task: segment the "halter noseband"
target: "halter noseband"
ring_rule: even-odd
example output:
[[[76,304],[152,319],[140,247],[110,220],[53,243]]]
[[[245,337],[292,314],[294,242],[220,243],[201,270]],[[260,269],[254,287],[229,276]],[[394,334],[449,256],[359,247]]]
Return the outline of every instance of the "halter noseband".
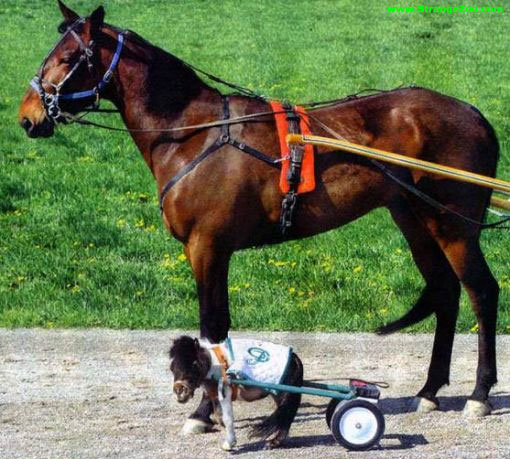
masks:
[[[78,100],[92,98],[91,105],[92,108],[97,108],[99,104],[99,99],[102,92],[110,81],[119,61],[123,46],[124,40],[124,35],[120,32],[117,37],[117,44],[115,52],[111,62],[107,70],[95,87],[89,90],[60,94],[60,90],[82,63],[86,60],[89,71],[91,71],[93,67],[91,60],[93,53],[94,43],[91,39],[87,45],[86,45],[78,34],[74,29],[77,25],[85,23],[85,19],[81,18],[71,25],[43,61],[36,76],[30,81],[30,85],[39,93],[47,118],[55,125],[61,122],[69,121],[64,111],[63,113],[59,104],[60,100]],[[43,71],[46,63],[54,51],[68,33],[71,33],[80,46],[82,53],[80,57],[73,67],[58,84],[51,83],[43,78]],[[49,93],[44,90],[43,83],[47,84],[55,89],[55,93]]]

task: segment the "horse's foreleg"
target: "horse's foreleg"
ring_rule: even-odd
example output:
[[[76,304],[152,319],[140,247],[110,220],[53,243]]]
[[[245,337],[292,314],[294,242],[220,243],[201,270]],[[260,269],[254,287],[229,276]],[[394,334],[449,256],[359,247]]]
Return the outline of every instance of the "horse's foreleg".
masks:
[[[217,343],[226,339],[230,325],[230,318],[228,302],[228,271],[231,252],[218,247],[212,243],[208,243],[200,239],[195,243],[190,243],[186,249],[196,282],[200,315],[200,335],[213,343]]]
[[[216,245],[202,238],[192,238],[186,246],[185,251],[192,268],[196,281],[200,312],[200,336],[214,343],[220,342],[226,338],[230,325],[230,318],[228,304],[228,269],[231,253],[230,251],[223,250]],[[214,405],[205,391],[199,406],[186,422],[183,428],[183,433],[200,433],[208,431],[213,427],[213,422],[210,417],[214,410]]]
[[[496,356],[496,328],[499,287],[488,266],[479,245],[478,237],[467,240],[461,239],[454,241],[443,242],[443,249],[456,273],[469,295],[478,325],[478,363],[476,384],[473,392],[465,408],[465,415],[483,416],[490,413],[491,409],[488,399],[488,395],[491,388],[497,381]]]
[[[402,201],[390,208],[392,216],[406,238],[411,250],[415,262],[426,282],[426,285],[417,303],[404,317],[382,328],[382,333],[394,331],[417,322],[435,312],[437,321],[432,355],[426,382],[414,402],[414,408],[420,411],[430,411],[438,408],[439,404],[436,395],[439,389],[444,385],[449,383],[450,366],[455,329],[459,306],[460,288],[460,283],[440,247],[421,221],[413,213],[406,201]]]

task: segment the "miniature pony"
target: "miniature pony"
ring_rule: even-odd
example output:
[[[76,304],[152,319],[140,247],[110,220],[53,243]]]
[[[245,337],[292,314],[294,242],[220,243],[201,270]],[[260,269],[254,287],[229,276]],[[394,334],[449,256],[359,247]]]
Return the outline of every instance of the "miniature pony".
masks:
[[[249,437],[258,437],[266,440],[266,448],[270,449],[280,446],[287,436],[301,401],[301,394],[279,393],[275,394],[259,388],[238,386],[229,383],[225,373],[232,362],[232,354],[225,350],[227,342],[218,345],[214,345],[194,339],[188,336],[181,336],[174,341],[169,353],[171,361],[170,369],[174,377],[173,391],[178,403],[186,403],[193,397],[195,390],[202,386],[213,402],[214,410],[212,417],[215,423],[224,425],[226,430],[226,438],[222,445],[223,450],[230,450],[236,445],[232,404],[237,395],[242,399],[249,402],[261,399],[271,394],[276,402],[277,408],[273,413],[253,429]],[[281,383],[290,385],[301,386],[303,382],[303,368],[301,359],[288,347],[289,353],[287,366],[282,376]],[[227,340],[230,348],[231,340]],[[240,393],[236,394],[238,388]],[[271,343],[264,343],[273,346]]]

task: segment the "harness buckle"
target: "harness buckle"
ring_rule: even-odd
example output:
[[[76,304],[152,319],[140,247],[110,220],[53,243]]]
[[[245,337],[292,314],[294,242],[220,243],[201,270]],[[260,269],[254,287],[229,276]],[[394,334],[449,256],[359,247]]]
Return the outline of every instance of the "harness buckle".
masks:
[[[286,234],[288,229],[292,226],[292,219],[294,211],[295,206],[297,201],[297,195],[294,191],[290,191],[285,197],[282,202],[282,208],[280,218],[280,228],[282,236]]]
[[[111,79],[113,75],[113,72],[111,70],[107,70],[103,77],[103,81],[106,83],[108,83]]]
[[[54,106],[55,104],[55,96],[54,94],[46,93],[44,95],[44,101],[46,105],[50,106]]]
[[[228,144],[226,143],[231,143],[231,139],[229,135],[228,134],[224,134],[220,137],[220,141],[223,143]]]

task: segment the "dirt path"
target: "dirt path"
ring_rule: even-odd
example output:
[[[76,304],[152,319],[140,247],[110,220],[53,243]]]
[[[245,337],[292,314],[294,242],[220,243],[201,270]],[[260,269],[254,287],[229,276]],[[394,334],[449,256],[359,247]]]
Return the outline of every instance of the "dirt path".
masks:
[[[0,330],[0,459],[25,458],[214,458],[229,457],[218,448],[223,434],[218,432],[192,437],[179,436],[180,426],[192,409],[191,405],[179,405],[170,397],[171,384],[166,353],[177,332],[86,330],[45,331],[39,330]],[[253,336],[292,345],[305,363],[305,378],[332,381],[343,376],[355,376],[388,381],[392,387],[384,391],[380,406],[385,414],[386,430],[380,449],[362,453],[348,453],[335,443],[327,428],[324,416],[327,399],[304,397],[286,448],[269,452],[262,450],[262,443],[247,440],[247,427],[262,415],[269,414],[272,407],[270,401],[236,404],[235,409],[239,448],[233,455],[249,458],[337,458],[341,457],[378,458],[443,458],[447,457],[510,458],[510,335],[498,338],[499,383],[493,390],[492,402],[495,408],[493,415],[479,420],[466,420],[461,412],[466,396],[472,388],[477,360],[475,336],[461,335],[456,336],[451,384],[441,392],[442,411],[424,415],[406,412],[410,397],[420,388],[428,365],[432,339],[431,335],[401,335],[382,337],[364,334],[233,333],[233,336]]]

